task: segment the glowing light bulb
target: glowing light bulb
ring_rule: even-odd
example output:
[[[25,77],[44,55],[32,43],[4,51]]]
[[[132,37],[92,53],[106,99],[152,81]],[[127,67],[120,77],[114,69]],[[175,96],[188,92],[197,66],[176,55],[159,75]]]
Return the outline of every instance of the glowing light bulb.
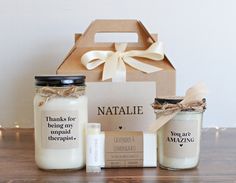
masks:
[[[15,127],[16,128],[20,128],[20,125],[16,124]]]

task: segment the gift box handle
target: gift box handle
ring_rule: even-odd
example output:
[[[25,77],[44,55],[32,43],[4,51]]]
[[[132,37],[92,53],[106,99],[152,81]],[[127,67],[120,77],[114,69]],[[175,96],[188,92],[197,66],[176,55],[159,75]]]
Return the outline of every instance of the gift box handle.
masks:
[[[89,47],[103,47],[112,46],[110,45],[114,43],[96,43],[95,40],[95,34],[98,33],[136,33],[138,36],[138,42],[136,43],[129,43],[130,47],[134,46],[135,47],[145,47],[149,45],[154,42],[155,42],[155,37],[154,39],[150,33],[149,33],[141,22],[137,20],[94,20],[89,26],[83,35],[79,40],[77,43],[78,46]]]

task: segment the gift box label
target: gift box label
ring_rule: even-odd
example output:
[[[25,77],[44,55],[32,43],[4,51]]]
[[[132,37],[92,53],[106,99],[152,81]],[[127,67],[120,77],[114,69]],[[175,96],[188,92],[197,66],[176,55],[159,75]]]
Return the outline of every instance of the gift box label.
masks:
[[[155,116],[152,109],[151,104],[156,95],[156,82],[126,82],[122,83],[104,82],[88,82],[87,86],[88,106],[89,110],[88,114],[89,122],[99,122],[102,126],[102,130],[126,130],[145,131],[149,125],[151,123],[155,120]]]

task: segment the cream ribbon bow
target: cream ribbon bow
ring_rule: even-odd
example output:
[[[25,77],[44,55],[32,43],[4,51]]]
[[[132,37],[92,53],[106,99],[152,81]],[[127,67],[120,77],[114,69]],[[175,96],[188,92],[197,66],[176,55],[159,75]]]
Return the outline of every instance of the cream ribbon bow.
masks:
[[[161,68],[157,67],[141,62],[134,58],[133,57],[147,58],[152,60],[157,61],[163,60],[164,56],[163,46],[161,42],[154,42],[148,49],[144,50],[135,50],[125,51],[127,47],[127,43],[115,43],[115,52],[113,51],[109,51],[95,50],[86,52],[81,58],[81,61],[84,66],[89,70],[91,70],[97,67],[102,64],[104,64],[102,79],[103,80],[112,79],[113,82],[122,82],[126,81],[126,69],[125,64],[127,64],[136,69],[141,71],[145,73],[151,73],[156,72],[162,70]]]

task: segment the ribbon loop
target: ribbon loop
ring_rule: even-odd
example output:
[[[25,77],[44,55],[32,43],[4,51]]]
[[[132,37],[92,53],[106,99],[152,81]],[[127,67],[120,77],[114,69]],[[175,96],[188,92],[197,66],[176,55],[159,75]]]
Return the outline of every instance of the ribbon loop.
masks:
[[[126,69],[125,64],[127,64],[135,69],[139,70],[145,73],[151,73],[156,72],[162,70],[162,68],[161,68],[144,63],[132,57],[142,58],[146,58],[155,61],[159,61],[164,59],[164,55],[163,46],[161,42],[157,43],[158,42],[154,42],[148,49],[144,50],[137,50],[125,51],[127,47],[127,43],[115,43],[115,50],[117,51],[103,51],[99,50],[89,51],[84,54],[81,58],[81,61],[84,66],[89,70],[95,69],[97,67],[103,64],[104,64],[102,79],[103,80],[111,79],[116,82],[121,82],[126,80]]]

